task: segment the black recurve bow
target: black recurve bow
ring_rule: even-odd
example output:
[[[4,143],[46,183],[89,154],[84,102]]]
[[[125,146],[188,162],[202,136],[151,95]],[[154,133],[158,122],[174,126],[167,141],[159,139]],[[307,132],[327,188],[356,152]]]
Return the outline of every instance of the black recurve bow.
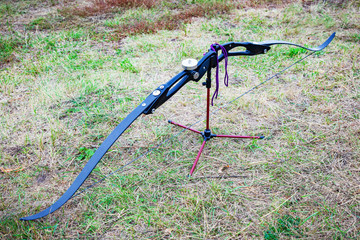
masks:
[[[63,205],[71,198],[84,182],[108,150],[127,128],[142,114],[151,114],[159,107],[175,94],[181,88],[190,81],[198,82],[209,69],[217,67],[217,62],[222,61],[225,57],[222,52],[219,56],[217,52],[221,50],[221,46],[214,46],[214,48],[209,50],[197,64],[197,67],[191,70],[187,69],[178,74],[166,83],[161,85],[157,88],[137,107],[113,130],[96,151],[82,170],[73,183],[68,189],[56,202],[46,209],[36,214],[19,219],[22,220],[33,220],[44,217],[60,208]],[[238,56],[245,55],[249,56],[268,53],[272,45],[280,45],[278,44],[290,45],[305,49],[314,52],[321,51],[332,41],[335,36],[335,32],[322,44],[315,48],[308,48],[301,45],[283,41],[244,42],[231,42],[223,44],[222,47],[226,49],[228,56]],[[237,47],[242,47],[246,50],[233,52],[232,49]],[[215,61],[217,57],[219,61]]]

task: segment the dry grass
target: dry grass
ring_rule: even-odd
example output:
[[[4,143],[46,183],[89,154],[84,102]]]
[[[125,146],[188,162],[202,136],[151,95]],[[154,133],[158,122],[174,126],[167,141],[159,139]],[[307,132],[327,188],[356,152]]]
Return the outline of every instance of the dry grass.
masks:
[[[112,12],[120,8],[124,8],[125,9],[143,7],[148,8],[152,8],[159,4],[159,0],[94,0],[90,1],[90,3],[85,6],[69,8],[62,9],[65,10],[67,15],[71,15],[75,14],[75,15],[83,17],[92,16],[99,14],[103,14],[105,13]]]
[[[193,9],[171,8],[167,19],[163,14],[157,20],[161,28],[149,27],[149,32],[139,24],[121,42],[102,37],[112,34],[128,21],[130,25],[137,22],[136,16],[143,20],[159,13],[156,7],[129,8],[120,13],[107,12],[106,18],[90,16],[75,20],[85,24],[74,24],[73,28],[26,29],[19,35],[25,42],[12,53],[14,61],[5,63],[0,73],[0,186],[1,190],[0,211],[0,235],[2,239],[18,238],[46,239],[50,238],[193,239],[358,239],[360,235],[359,214],[360,187],[359,168],[360,150],[359,60],[360,22],[354,2],[340,8],[335,4],[300,2],[284,6],[275,1],[281,7],[269,9],[244,8],[234,9],[220,18]],[[201,143],[199,136],[188,132],[177,135],[154,151],[72,199],[59,210],[46,218],[31,222],[22,222],[17,219],[49,207],[67,189],[94,151],[114,127],[156,87],[165,82],[181,70],[180,61],[187,57],[201,58],[211,43],[233,41],[260,41],[268,39],[279,39],[316,46],[328,37],[333,31],[337,31],[337,38],[325,51],[312,56],[256,91],[241,98],[211,116],[212,131],[219,134],[265,135],[267,139],[260,141],[214,139],[207,143],[193,178],[186,177]],[[87,180],[85,186],[90,185],[178,132],[178,128],[167,125],[167,119],[189,125],[204,117],[205,88],[199,83],[190,83],[152,115],[140,117],[116,143]],[[229,62],[230,85],[227,89],[221,84],[219,99],[214,102],[219,107],[306,54],[287,46],[275,46],[265,55],[253,57],[231,58]],[[31,15],[33,8],[26,13],[12,13],[9,23],[14,29],[20,29],[22,14]],[[182,13],[184,26],[170,27],[176,13]],[[193,127],[200,130],[205,127],[202,121]]]
[[[125,21],[115,27],[115,33],[105,36],[109,39],[114,40],[118,40],[131,35],[154,33],[160,30],[171,30],[180,29],[185,24],[190,23],[193,18],[200,17],[213,17],[220,14],[227,14],[232,8],[238,6],[230,1],[206,1],[198,3],[188,3],[184,1],[176,1],[170,2],[166,1],[144,0],[135,1],[119,0],[106,1],[100,0],[95,0],[90,2],[90,5],[71,7],[66,7],[60,10],[60,13],[66,16],[77,16],[86,17],[99,15],[103,15],[110,12],[126,11],[126,9],[134,9],[138,8],[143,9],[152,9],[158,13],[150,19],[145,16],[131,19],[131,21]]]
[[[230,5],[222,3],[216,3],[218,4],[206,5],[199,5],[191,6],[188,8],[183,8],[182,10],[174,12],[173,13],[164,15],[157,19],[146,19],[135,20],[134,22],[121,24],[115,31],[118,32],[117,36],[121,38],[131,35],[144,34],[151,33],[155,33],[160,30],[173,30],[180,29],[183,25],[191,22],[193,18],[200,17],[206,17],[204,16],[212,17],[216,15],[229,12],[231,8]]]

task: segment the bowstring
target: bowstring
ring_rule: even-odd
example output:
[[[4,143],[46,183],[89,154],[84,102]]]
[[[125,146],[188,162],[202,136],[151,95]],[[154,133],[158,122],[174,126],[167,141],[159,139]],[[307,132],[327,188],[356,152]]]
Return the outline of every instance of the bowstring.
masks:
[[[88,190],[89,189],[102,182],[106,179],[128,166],[139,159],[147,155],[161,146],[167,143],[171,140],[183,133],[186,130],[192,127],[205,120],[206,119],[205,117],[201,119],[188,126],[177,133],[166,139],[154,147],[148,150],[139,156],[112,172],[106,175],[99,180],[88,186],[79,192],[73,195],[70,199],[75,197]],[[225,103],[221,106],[215,110],[211,111],[209,115],[212,115],[239,99],[245,95],[253,91],[269,81],[274,78],[280,75],[284,72],[300,62],[304,60],[315,53],[317,51],[313,51],[302,58],[296,61],[292,64],[283,69],[255,86],[243,93],[237,97],[230,101]]]

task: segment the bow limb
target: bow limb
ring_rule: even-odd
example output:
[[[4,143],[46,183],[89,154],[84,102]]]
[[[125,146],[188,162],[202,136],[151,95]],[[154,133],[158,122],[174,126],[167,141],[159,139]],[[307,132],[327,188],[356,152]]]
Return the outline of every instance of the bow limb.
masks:
[[[301,48],[311,51],[315,51],[314,52],[323,50],[324,48],[328,46],[331,41],[332,41],[335,36],[336,33],[334,32],[324,43],[319,46],[314,48],[309,48],[298,44],[290,43],[292,42],[282,41],[273,40],[271,41],[265,41],[257,43],[256,44],[267,46],[276,45],[283,44],[288,45],[292,45]]]
[[[228,56],[235,56],[248,55],[248,56],[260,54],[265,54],[270,49],[272,45],[290,45],[302,48],[313,52],[320,51],[327,47],[334,38],[336,33],[334,32],[326,41],[317,47],[313,48],[309,48],[301,45],[285,41],[277,41],[277,40],[258,42],[230,42],[222,45],[227,51],[228,52]],[[243,47],[247,49],[244,51],[238,51],[234,52],[229,50],[238,47]],[[219,61],[221,61],[225,58],[223,54],[222,53],[219,57]],[[216,50],[216,51],[220,50],[219,46]]]
[[[44,217],[60,208],[63,205],[70,199],[81,186],[99,162],[108,150],[128,127],[142,114],[151,114],[155,109],[166,101],[178,91],[183,86],[190,80],[189,76],[189,72],[183,71],[168,82],[160,86],[155,90],[136,108],[113,130],[96,151],[74,181],[73,183],[63,195],[52,205],[46,209],[36,214],[19,219],[22,220],[33,220]]]
[[[100,146],[96,151],[82,170],[71,186],[68,189],[55,203],[46,209],[34,215],[28,216],[19,219],[22,220],[34,220],[46,216],[60,208],[63,205],[71,198],[80,187],[96,166],[104,155],[108,150],[120,136],[132,123],[134,121],[143,113],[144,108],[140,105],[123,120],[110,134]]]

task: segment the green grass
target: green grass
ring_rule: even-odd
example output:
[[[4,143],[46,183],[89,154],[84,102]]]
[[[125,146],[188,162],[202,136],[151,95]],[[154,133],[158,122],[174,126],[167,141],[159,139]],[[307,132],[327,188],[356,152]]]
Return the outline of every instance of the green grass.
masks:
[[[356,2],[302,2],[285,4],[281,1],[260,1],[233,6],[233,2],[211,1],[161,1],[157,4],[139,7],[119,6],[109,9],[101,6],[90,12],[83,5],[53,1],[0,2],[1,25],[0,50],[0,167],[7,169],[25,168],[20,171],[0,172],[0,237],[6,239],[92,238],[149,239],[358,239],[360,234],[359,215],[359,160],[360,155],[359,90],[359,21]],[[19,218],[38,212],[49,206],[65,192],[96,149],[121,120],[125,118],[154,89],[181,71],[181,61],[185,58],[201,58],[213,42],[285,40],[315,48],[334,31],[338,32],[334,42],[322,52],[313,55],[253,92],[224,107],[210,118],[214,134],[265,135],[265,140],[240,140],[215,138],[207,143],[193,177],[186,178],[203,140],[196,134],[187,131],[177,135],[181,130],[167,123],[168,118],[188,126],[204,117],[205,89],[200,83],[191,82],[152,115],[141,116],[118,140],[97,166],[81,190],[85,190],[48,217],[37,221],[23,222]],[[267,54],[250,57],[229,58],[229,87],[220,84],[220,94],[212,109],[216,109],[267,78],[305,56],[306,51],[288,46],[274,46]],[[122,170],[117,169],[164,141],[161,146]],[[195,18],[182,18],[179,25],[171,25],[179,12]],[[138,26],[119,37],[121,27]],[[136,25],[156,21],[160,27]],[[193,127],[202,131],[206,123],[201,122]],[[214,5],[211,12],[203,15],[203,11]],[[73,14],[76,9],[84,10],[80,15]],[[220,81],[225,70],[222,65]]]
[[[19,48],[23,48],[26,44],[23,39],[22,39],[17,36],[11,36],[13,37],[5,36],[1,36],[0,39],[0,64],[2,64],[13,61],[15,59],[14,55]]]

